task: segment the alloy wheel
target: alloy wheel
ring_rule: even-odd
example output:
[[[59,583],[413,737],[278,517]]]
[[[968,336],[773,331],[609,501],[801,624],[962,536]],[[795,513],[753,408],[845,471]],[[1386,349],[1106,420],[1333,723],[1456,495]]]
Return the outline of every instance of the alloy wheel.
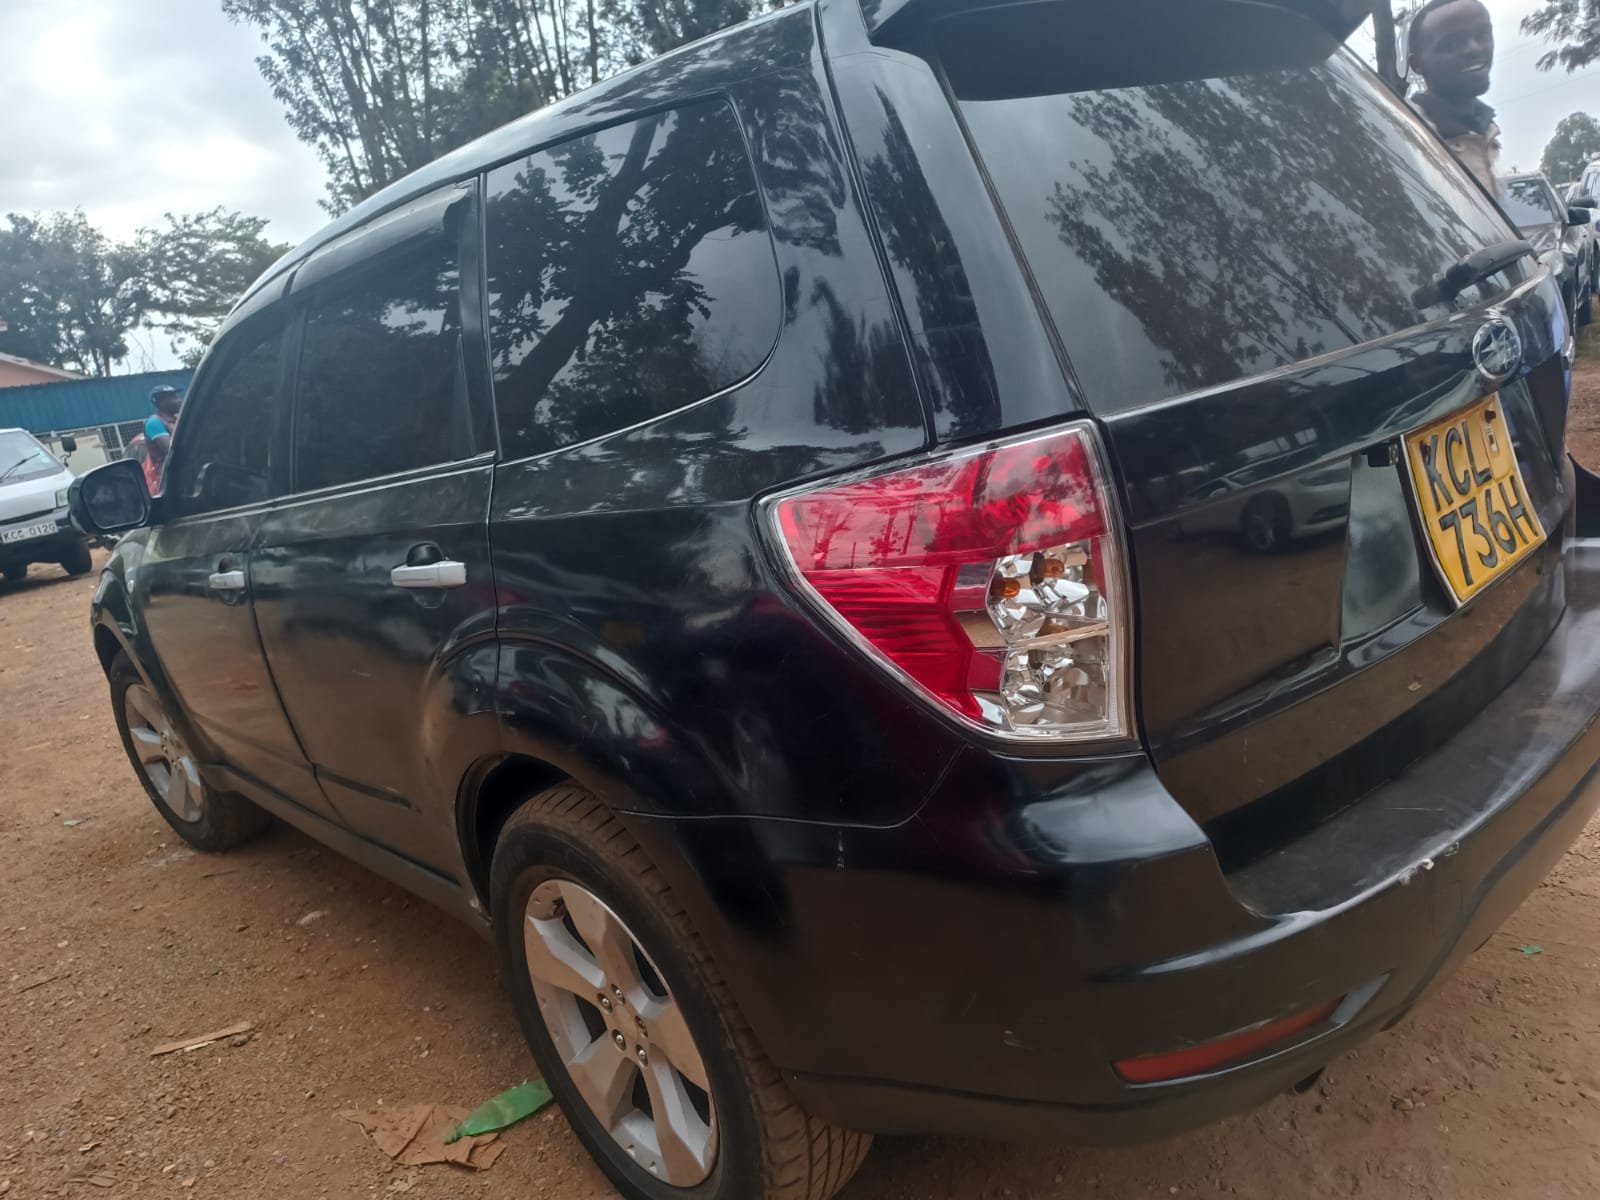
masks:
[[[181,738],[174,729],[161,704],[147,686],[137,683],[129,686],[124,693],[124,716],[139,772],[175,817],[189,823],[199,821],[203,815],[201,783],[194,760]]]
[[[536,886],[527,903],[523,930],[528,972],[546,1027],[572,1083],[599,1123],[639,1166],[671,1186],[685,1188],[701,1183],[711,1174],[718,1152],[718,1129],[705,1064],[681,1009],[653,962],[625,923],[599,897],[570,880],[551,879]]]

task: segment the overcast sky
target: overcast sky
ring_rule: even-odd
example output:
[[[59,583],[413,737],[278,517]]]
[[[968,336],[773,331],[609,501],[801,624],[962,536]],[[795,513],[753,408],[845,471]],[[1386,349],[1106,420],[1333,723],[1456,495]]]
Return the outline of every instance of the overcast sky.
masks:
[[[0,0],[0,46],[6,47],[6,69],[0,73],[0,143],[6,158],[0,173],[0,213],[82,207],[92,221],[118,237],[159,220],[165,211],[192,211],[222,205],[269,218],[272,237],[296,243],[324,221],[316,202],[323,193],[321,164],[294,138],[253,61],[260,45],[253,32],[233,25],[221,15],[219,0]],[[1557,120],[1578,109],[1600,114],[1600,67],[1570,75],[1535,70],[1542,45],[1523,36],[1516,25],[1538,0],[1488,0],[1500,39],[1490,100],[1499,111],[1507,167],[1534,168]],[[1370,32],[1356,40],[1370,50]]]
[[[5,47],[5,69],[0,74],[0,144],[6,156],[0,171],[0,212],[82,208],[91,221],[117,237],[160,221],[163,213],[205,210],[220,205],[268,218],[270,237],[296,243],[327,220],[316,205],[323,192],[323,169],[309,148],[297,141],[253,62],[260,44],[257,35],[223,17],[219,0],[0,0],[0,47]]]

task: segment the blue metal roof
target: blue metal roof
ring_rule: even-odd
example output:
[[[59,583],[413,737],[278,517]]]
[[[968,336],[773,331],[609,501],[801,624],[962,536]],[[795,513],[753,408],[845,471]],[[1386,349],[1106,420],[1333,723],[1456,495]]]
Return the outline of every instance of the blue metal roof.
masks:
[[[143,419],[151,414],[150,391],[157,386],[170,386],[186,391],[193,373],[187,369],[150,372],[111,377],[0,388],[0,428],[20,427],[36,434],[62,432]]]

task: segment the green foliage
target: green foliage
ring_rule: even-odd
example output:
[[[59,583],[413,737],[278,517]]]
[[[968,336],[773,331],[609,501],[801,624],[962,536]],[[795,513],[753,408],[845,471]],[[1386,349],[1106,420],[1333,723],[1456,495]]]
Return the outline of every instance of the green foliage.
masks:
[[[256,61],[298,137],[315,149],[329,171],[327,209],[335,214],[436,157],[505,122],[669,48],[749,17],[762,0],[408,0],[221,0],[224,13],[259,32],[266,50]]]
[[[1571,114],[1560,122],[1544,150],[1541,162],[1541,171],[1553,182],[1559,184],[1579,178],[1586,164],[1600,153],[1600,122],[1588,114],[1579,112]]]
[[[150,300],[142,257],[136,247],[114,244],[79,211],[30,216],[10,214],[0,232],[0,314],[8,327],[0,336],[0,350],[85,374],[104,375],[128,353],[127,335],[147,311]]]
[[[163,228],[141,230],[134,245],[144,265],[148,304],[148,324],[173,336],[173,348],[186,362],[197,361],[212,332],[240,294],[290,247],[265,239],[267,220],[217,208],[197,214],[165,214]]]
[[[1521,22],[1521,32],[1542,37],[1557,47],[1538,58],[1538,65],[1541,70],[1550,70],[1561,64],[1569,73],[1600,58],[1600,0],[1542,0],[1541,7]]]
[[[40,215],[9,214],[0,230],[0,315],[7,327],[0,335],[0,351],[95,376],[104,376],[129,353],[128,333],[140,326],[171,334],[175,352],[196,359],[211,329],[225,315],[237,295],[284,249],[264,239],[265,221],[218,209],[201,214],[166,215],[163,227],[141,230],[129,242],[113,242],[78,210]]]

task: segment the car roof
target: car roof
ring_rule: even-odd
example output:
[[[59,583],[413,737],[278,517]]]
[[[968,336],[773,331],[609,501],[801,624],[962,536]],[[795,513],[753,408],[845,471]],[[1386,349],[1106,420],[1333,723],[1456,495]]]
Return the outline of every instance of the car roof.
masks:
[[[543,145],[621,121],[643,110],[712,93],[721,74],[704,79],[684,78],[677,69],[681,60],[703,55],[704,47],[806,14],[807,21],[818,0],[802,0],[795,4],[712,33],[516,119],[446,153],[361,201],[272,264],[235,302],[235,311],[272,281],[277,280],[320,249],[374,219],[433,190],[526,154]],[[770,69],[773,63],[762,62],[759,69]]]

